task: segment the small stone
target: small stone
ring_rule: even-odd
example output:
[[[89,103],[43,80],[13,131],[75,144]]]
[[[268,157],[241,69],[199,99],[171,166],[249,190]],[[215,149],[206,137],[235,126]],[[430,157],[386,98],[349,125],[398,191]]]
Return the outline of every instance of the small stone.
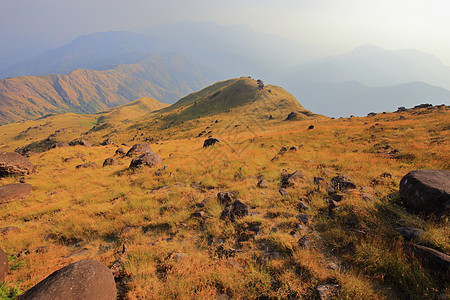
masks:
[[[308,215],[303,213],[299,213],[301,214],[296,215],[296,218],[302,222],[303,224],[308,225],[310,223],[311,219],[312,218]]]
[[[279,191],[280,195],[284,197],[288,197],[289,195],[289,194],[286,189],[282,188],[283,189],[279,189]]]
[[[310,209],[308,205],[305,203],[301,201],[299,201],[298,206],[299,210],[302,211],[308,210]]]
[[[268,186],[268,182],[265,180],[264,179],[260,180],[257,184],[257,187],[260,188],[267,188]]]

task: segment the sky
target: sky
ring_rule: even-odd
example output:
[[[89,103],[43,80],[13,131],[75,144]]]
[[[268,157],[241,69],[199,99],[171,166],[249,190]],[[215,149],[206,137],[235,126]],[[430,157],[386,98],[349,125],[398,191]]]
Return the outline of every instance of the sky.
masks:
[[[395,50],[412,48],[434,55],[450,66],[450,1],[446,0],[229,0],[87,0],[0,0],[0,53],[27,47],[45,48],[56,47],[68,43],[80,35],[104,31],[127,30],[136,30],[158,24],[186,20],[215,21],[221,24],[248,24],[256,31],[274,34],[300,41],[317,48],[325,55],[341,54],[365,44],[372,44],[388,50]]]

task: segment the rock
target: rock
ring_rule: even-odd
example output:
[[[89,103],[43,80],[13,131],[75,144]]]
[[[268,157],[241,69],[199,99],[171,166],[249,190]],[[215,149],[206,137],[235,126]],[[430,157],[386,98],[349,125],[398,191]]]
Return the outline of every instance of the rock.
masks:
[[[327,264],[326,268],[332,270],[337,271],[341,268],[336,264],[337,263],[331,262]]]
[[[202,218],[205,216],[205,212],[203,211],[196,211],[198,212],[194,212],[192,215],[193,217]]]
[[[29,197],[31,193],[32,187],[30,184],[20,183],[18,184],[8,184],[0,187],[0,204],[1,204],[14,200],[25,199]]]
[[[7,274],[9,269],[8,262],[8,258],[4,251],[0,248],[0,282],[3,282]]]
[[[279,191],[280,195],[284,197],[288,197],[289,195],[289,194],[286,189],[283,188],[279,189]]]
[[[40,300],[53,299],[76,300],[82,299],[85,300],[116,300],[117,294],[114,278],[110,270],[100,262],[95,260],[85,259],[69,265],[52,273],[52,274],[17,298],[19,300]]]
[[[326,285],[321,285],[317,287],[317,290],[319,295],[319,299],[322,300],[330,300],[335,299],[339,291],[340,287],[338,284],[324,284]]]
[[[211,146],[219,142],[220,142],[220,140],[216,138],[211,137],[207,139],[206,139],[203,144],[203,148]]]
[[[233,201],[237,200],[237,198],[236,193],[232,192],[219,192],[217,195],[218,201],[222,204],[226,205],[226,206],[230,205]]]
[[[18,175],[22,176],[31,174],[35,172],[35,168],[31,162],[25,157],[17,153],[13,152],[0,152],[0,178],[3,177],[13,175]]]
[[[101,146],[112,145],[116,145],[115,143],[110,140],[110,138],[105,139],[102,143],[100,143]]]
[[[196,205],[200,208],[202,208],[208,205],[213,199],[213,197],[208,197],[204,199],[199,203]]]
[[[310,125],[307,130],[313,130],[315,128],[314,125]]]
[[[372,186],[383,185],[389,184],[392,183],[392,176],[390,173],[386,172],[385,172],[380,175],[374,178],[371,183]]]
[[[91,147],[92,145],[93,144],[88,141],[83,139],[76,139],[72,141],[68,144],[71,146],[78,146],[76,145],[87,147]]]
[[[324,178],[318,177],[314,177],[313,181],[318,187],[318,189],[323,188],[328,194],[332,194],[336,192],[335,191],[331,186]]]
[[[113,158],[109,158],[105,159],[105,160],[103,164],[103,167],[113,165],[118,165],[118,162]]]
[[[267,188],[268,186],[268,182],[265,180],[264,179],[260,180],[257,184],[257,187],[260,188]]]
[[[298,241],[299,242],[297,242],[300,247],[304,248],[308,246],[309,244],[309,238],[305,235],[301,237]]]
[[[296,218],[302,222],[303,224],[308,225],[310,223],[311,219],[312,218],[308,215],[304,213],[299,213],[301,214],[296,215]]]
[[[439,217],[447,216],[450,211],[450,172],[442,170],[423,169],[410,172],[403,177],[400,183],[400,193],[405,202],[406,206],[418,213],[423,213],[427,215],[435,215]]]
[[[407,240],[413,240],[417,239],[420,235],[424,233],[424,230],[416,228],[410,227],[398,227],[394,229],[397,232],[401,235]]]
[[[348,189],[356,189],[356,185],[354,184],[350,178],[344,175],[340,175],[335,177],[331,179],[334,188],[335,190],[339,190],[344,191]]]
[[[304,178],[304,174],[297,170],[291,174],[289,174],[283,173],[282,175],[281,186],[285,188],[286,187],[290,186],[294,186],[299,180]]]
[[[221,215],[221,219],[225,220],[226,219],[231,220],[229,221],[234,221],[239,218],[241,218],[245,216],[248,216],[250,211],[249,206],[238,200],[237,200],[232,203],[232,204],[228,206],[222,211]]]
[[[286,119],[287,120],[294,120],[298,118],[300,114],[298,113],[300,112],[295,111],[291,111],[293,112],[289,113]]]
[[[150,153],[154,153],[154,152],[148,143],[139,143],[141,144],[136,144],[131,147],[126,154],[126,156],[131,157],[139,156],[143,154]]]
[[[309,210],[309,206],[305,203],[301,201],[298,203],[298,207],[299,211],[302,211]]]
[[[123,147],[119,147],[115,152],[116,155],[126,155],[126,151]]]
[[[21,231],[22,230],[18,227],[14,226],[10,226],[6,227],[0,228],[0,235],[6,236],[12,233],[20,233]]]
[[[182,252],[180,253],[174,253],[170,254],[167,258],[166,256],[166,260],[170,259],[176,262],[178,262],[188,257],[188,254],[186,253],[182,253]]]
[[[68,143],[61,141],[57,141],[50,147],[53,148],[59,148],[68,147],[69,145]]]
[[[290,151],[294,152],[298,150],[299,149],[295,146],[293,146],[289,148],[289,152]]]
[[[142,166],[151,167],[158,165],[162,163],[162,159],[154,152],[153,151],[146,153],[139,156],[140,157],[133,158],[130,164],[129,168],[138,168]]]
[[[421,262],[423,266],[427,268],[431,271],[441,274],[444,280],[449,281],[450,279],[450,256],[431,248],[419,245],[413,244],[406,244],[405,247],[406,252],[414,256]]]
[[[333,201],[338,202],[342,201],[344,198],[344,194],[340,193],[337,193],[329,195],[329,199]]]
[[[86,163],[78,165],[75,167],[76,169],[87,168],[96,168],[99,166],[94,162],[89,162],[91,163]]]

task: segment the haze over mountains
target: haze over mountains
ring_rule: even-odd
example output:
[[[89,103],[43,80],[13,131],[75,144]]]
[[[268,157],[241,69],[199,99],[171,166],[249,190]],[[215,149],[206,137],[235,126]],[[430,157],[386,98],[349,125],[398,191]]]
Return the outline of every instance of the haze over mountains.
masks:
[[[315,55],[314,50],[306,45],[281,37],[256,32],[247,26],[225,26],[212,22],[185,21],[154,26],[138,32],[107,32],[81,36],[69,44],[46,52],[42,54],[9,67],[0,71],[2,77],[25,75],[66,74],[80,68],[96,70],[110,70],[119,71],[116,65],[135,64],[150,54],[177,53],[190,59],[195,67],[191,67],[186,70],[182,67],[168,75],[176,75],[189,82],[183,88],[165,83],[161,87],[176,90],[174,94],[169,97],[170,92],[160,91],[144,95],[140,93],[133,99],[126,97],[128,101],[144,96],[151,96],[162,102],[172,103],[185,94],[201,88],[212,82],[232,77],[247,75],[277,84],[289,91],[309,110],[330,116],[364,115],[371,111],[395,110],[399,106],[412,106],[426,102],[434,104],[450,103],[450,68],[435,57],[415,50],[388,51],[371,45],[362,46],[346,54],[311,60]],[[140,73],[140,80],[151,78],[160,72],[157,65],[150,71]],[[149,88],[139,87],[135,82],[130,86],[134,89],[149,90]]]
[[[78,69],[66,75],[21,76],[0,80],[0,124],[5,123],[40,117],[49,113],[73,112],[78,113],[94,113],[127,103],[138,98],[149,96],[154,97],[164,102],[173,103],[184,95],[200,89],[209,83],[209,81],[198,66],[190,60],[177,54],[171,55],[151,55],[134,64],[119,65],[112,69],[102,71]]]

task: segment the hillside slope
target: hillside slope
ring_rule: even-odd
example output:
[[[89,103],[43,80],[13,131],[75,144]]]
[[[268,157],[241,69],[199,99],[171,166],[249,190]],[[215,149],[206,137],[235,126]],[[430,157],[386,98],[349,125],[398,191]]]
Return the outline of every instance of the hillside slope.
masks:
[[[152,55],[135,64],[125,65],[120,65],[113,69],[101,71],[87,70],[76,70],[67,75],[24,76],[0,80],[0,123],[16,122],[21,120],[40,117],[49,113],[73,112],[78,113],[94,113],[123,104],[138,98],[149,96],[164,102],[173,102],[188,93],[203,87],[209,83],[199,68],[191,61],[179,55],[170,55],[164,56]]]

